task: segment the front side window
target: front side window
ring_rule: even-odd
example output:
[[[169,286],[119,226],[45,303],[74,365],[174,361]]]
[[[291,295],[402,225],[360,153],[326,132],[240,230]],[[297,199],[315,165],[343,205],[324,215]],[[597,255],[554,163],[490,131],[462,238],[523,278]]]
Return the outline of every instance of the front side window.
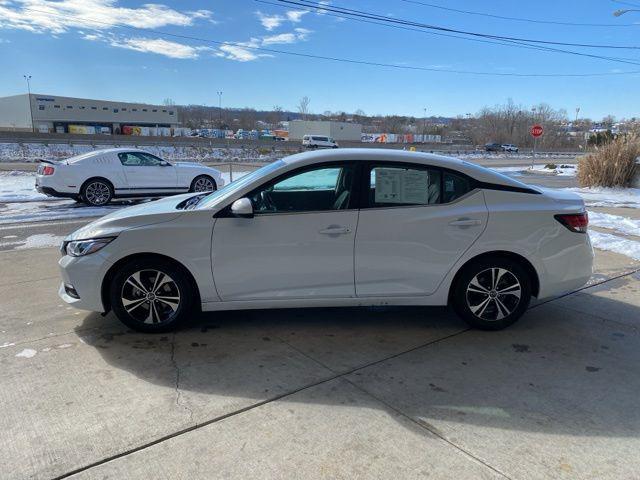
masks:
[[[441,174],[439,170],[420,166],[412,167],[379,165],[370,168],[369,195],[369,207],[410,206],[429,205],[441,203]]]
[[[266,213],[283,213],[340,210],[347,209],[350,205],[355,174],[355,166],[344,164],[318,167],[293,174],[260,187],[247,196],[253,203],[255,214]]]

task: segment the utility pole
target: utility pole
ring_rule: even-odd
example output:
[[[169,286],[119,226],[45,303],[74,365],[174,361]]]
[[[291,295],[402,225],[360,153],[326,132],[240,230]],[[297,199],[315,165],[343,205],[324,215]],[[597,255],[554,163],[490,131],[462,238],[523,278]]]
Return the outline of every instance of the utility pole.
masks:
[[[221,108],[222,100],[222,96],[223,92],[221,91],[217,91],[217,93],[219,101],[219,127],[222,128],[222,106]]]
[[[30,113],[31,123],[32,129],[32,133],[35,133],[35,127],[34,122],[32,105],[31,98],[30,83],[30,79],[33,77],[30,75],[25,75],[27,74],[23,75],[27,83],[28,93],[28,97]]]

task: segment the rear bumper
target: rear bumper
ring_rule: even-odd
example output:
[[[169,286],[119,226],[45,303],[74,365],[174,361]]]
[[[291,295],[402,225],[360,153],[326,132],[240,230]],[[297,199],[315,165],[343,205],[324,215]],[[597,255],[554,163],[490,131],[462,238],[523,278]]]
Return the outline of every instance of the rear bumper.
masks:
[[[543,259],[544,276],[540,280],[540,290],[538,298],[542,299],[556,296],[576,290],[584,286],[592,276],[593,270],[594,252],[590,242],[588,234],[582,234],[572,233],[569,235],[582,235],[582,242],[566,247],[553,255]]]
[[[51,187],[36,185],[36,190],[40,193],[44,194],[48,196],[62,198],[74,198],[78,195],[74,193],[64,192],[60,192]]]

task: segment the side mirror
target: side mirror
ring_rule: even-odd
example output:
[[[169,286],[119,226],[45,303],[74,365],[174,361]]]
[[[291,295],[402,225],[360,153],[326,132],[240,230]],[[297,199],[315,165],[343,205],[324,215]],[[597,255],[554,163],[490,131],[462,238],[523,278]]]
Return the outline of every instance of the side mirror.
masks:
[[[171,165],[170,163],[166,161],[162,161],[159,166],[166,167]]]
[[[244,218],[254,218],[254,213],[252,204],[249,199],[245,197],[237,200],[231,204],[231,212],[235,217]]]

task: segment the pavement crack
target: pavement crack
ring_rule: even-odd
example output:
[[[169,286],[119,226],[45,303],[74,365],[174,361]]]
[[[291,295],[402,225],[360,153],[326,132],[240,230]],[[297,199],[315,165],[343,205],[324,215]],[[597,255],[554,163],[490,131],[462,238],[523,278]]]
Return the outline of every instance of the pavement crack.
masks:
[[[185,403],[181,401],[182,395],[182,391],[180,387],[181,370],[177,362],[175,357],[176,337],[176,333],[174,332],[172,337],[171,348],[171,352],[170,361],[175,371],[175,386],[174,388],[176,396],[175,401],[176,406],[185,410],[189,413],[189,423],[194,425],[194,413],[192,409]]]
[[[96,467],[147,449],[193,431],[201,429],[255,409],[292,396],[296,394],[341,378],[358,371],[414,351],[446,340],[462,334],[471,330],[467,328],[412,348],[354,368],[339,374],[333,374],[289,391],[219,416],[207,419],[199,423],[191,425],[181,430],[175,431],[156,439],[91,463],[60,475],[51,480],[62,480]],[[174,367],[178,371],[174,356],[174,346],[172,346],[172,360]],[[176,391],[180,389],[176,380]],[[329,372],[334,371],[328,368]]]

